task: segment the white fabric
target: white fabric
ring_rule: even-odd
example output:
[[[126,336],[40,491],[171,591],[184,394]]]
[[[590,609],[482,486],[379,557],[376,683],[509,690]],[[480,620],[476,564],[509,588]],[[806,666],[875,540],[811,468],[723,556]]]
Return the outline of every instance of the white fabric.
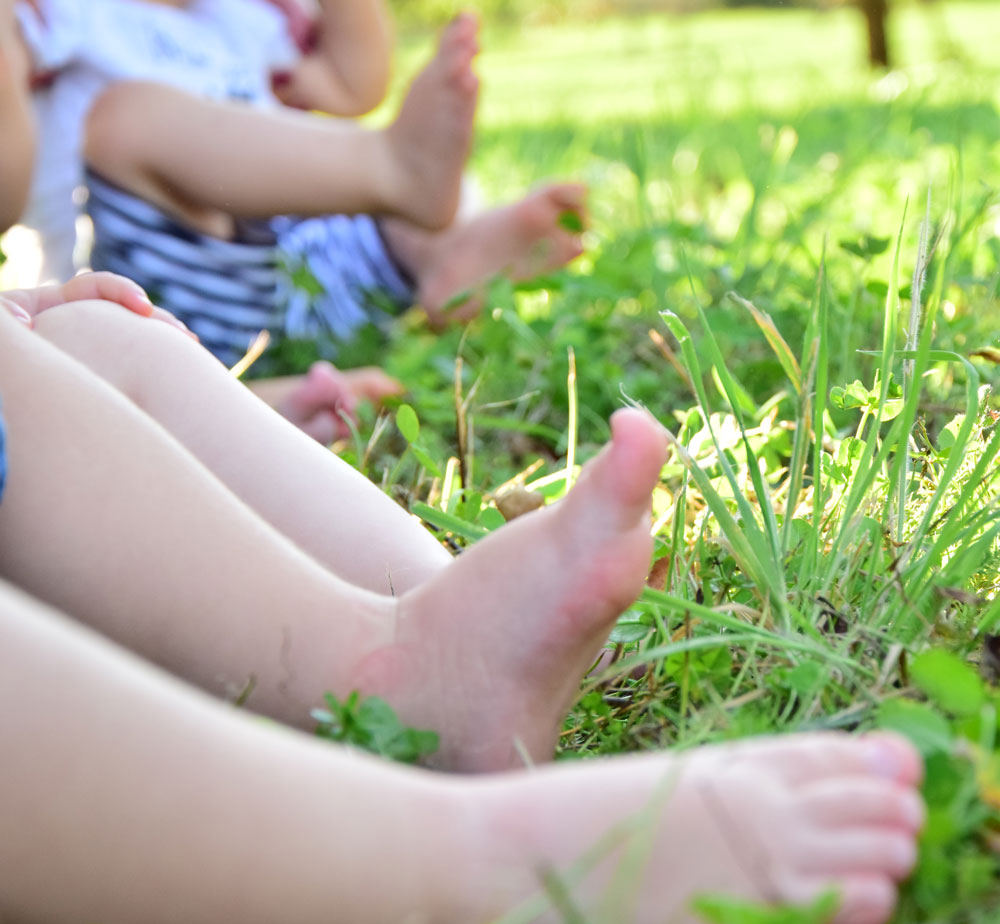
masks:
[[[22,30],[34,57],[37,70],[58,72],[52,87],[36,94],[39,140],[33,188],[23,223],[41,233],[45,250],[42,272],[45,280],[73,275],[74,224],[79,210],[72,197],[82,181],[81,147],[85,120],[97,96],[112,83],[125,80],[143,80],[161,83],[214,99],[240,100],[259,105],[273,105],[269,73],[292,66],[299,54],[287,32],[282,14],[264,0],[194,0],[184,9],[136,0],[41,0],[42,19],[24,2],[17,9]]]

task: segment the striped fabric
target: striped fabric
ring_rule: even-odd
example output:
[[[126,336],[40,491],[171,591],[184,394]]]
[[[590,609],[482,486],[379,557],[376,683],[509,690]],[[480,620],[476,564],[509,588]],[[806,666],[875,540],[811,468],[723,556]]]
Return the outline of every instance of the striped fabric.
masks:
[[[278,233],[280,258],[279,303],[285,306],[285,332],[289,337],[312,339],[316,338],[349,341],[364,325],[373,324],[384,329],[399,312],[414,303],[414,286],[389,252],[375,220],[367,215],[352,216],[336,215],[309,219],[279,218],[272,223]]]
[[[239,222],[235,239],[229,242],[191,230],[155,207],[88,172],[87,177],[88,211],[94,226],[94,242],[91,258],[92,269],[115,272],[133,279],[145,289],[153,301],[181,319],[219,359],[230,365],[238,361],[261,329],[280,334],[282,321],[278,306],[277,236],[267,222]]]
[[[413,288],[390,256],[375,221],[367,216],[333,216],[311,219],[282,218],[271,221],[239,221],[233,240],[223,240],[190,229],[156,207],[87,171],[88,210],[95,232],[91,268],[115,272],[132,278],[146,289],[153,301],[179,317],[219,359],[230,365],[236,362],[261,330],[280,336],[346,342],[368,323],[383,326],[400,310],[412,303]]]

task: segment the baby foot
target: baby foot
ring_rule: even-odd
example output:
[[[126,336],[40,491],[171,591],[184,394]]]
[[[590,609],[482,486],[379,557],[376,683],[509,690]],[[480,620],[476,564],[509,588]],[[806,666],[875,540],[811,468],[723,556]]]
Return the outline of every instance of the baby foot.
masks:
[[[612,442],[584,469],[577,484],[561,503],[523,516],[468,550],[441,572],[399,600],[394,643],[367,657],[360,665],[352,685],[366,693],[381,695],[393,703],[406,723],[439,731],[442,745],[436,759],[443,767],[474,771],[502,769],[522,764],[524,755],[537,762],[551,758],[562,719],[578,691],[579,682],[622,611],[641,590],[651,554],[650,497],[665,459],[665,439],[659,424],[642,411],[619,410],[612,419]]]
[[[521,897],[538,890],[537,869],[565,869],[628,818],[638,838],[649,836],[650,849],[639,868],[632,867],[634,906],[622,910],[622,921],[696,923],[691,902],[700,895],[720,895],[773,904],[805,904],[833,889],[841,901],[834,924],[886,924],[896,904],[896,884],[909,874],[916,860],[915,836],[923,824],[924,810],[916,789],[922,773],[919,757],[905,741],[885,734],[860,737],[818,734],[749,742],[741,745],[703,748],[678,757],[646,756],[543,769],[526,778],[509,777],[493,784],[493,809],[484,831],[494,854],[488,866],[492,882],[510,885],[522,874]],[[584,911],[597,906],[624,858],[619,849],[573,890],[574,900]],[[468,920],[493,919],[487,915],[509,909],[517,899],[494,886],[491,908],[480,904]],[[479,882],[479,902],[490,891]]]
[[[478,90],[478,81],[471,68],[472,61],[478,51],[477,39],[478,23],[469,13],[455,18],[444,31],[435,56],[412,84],[395,122],[387,130],[393,174],[398,180],[389,199],[396,204],[395,213],[429,230],[443,229],[453,220],[459,203],[463,170],[469,154]]]
[[[436,243],[426,270],[418,274],[418,300],[433,324],[469,319],[477,314],[482,304],[482,293],[476,291],[495,276],[503,274],[516,281],[529,279],[564,266],[583,252],[580,232],[585,222],[586,188],[579,184],[560,184],[545,187],[510,205],[486,212],[445,232]],[[451,300],[463,293],[469,293],[469,298],[453,310],[444,310]]]

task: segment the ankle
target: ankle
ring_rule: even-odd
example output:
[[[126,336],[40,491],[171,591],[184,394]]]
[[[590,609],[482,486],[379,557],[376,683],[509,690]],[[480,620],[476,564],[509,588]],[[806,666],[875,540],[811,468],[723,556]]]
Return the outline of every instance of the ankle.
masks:
[[[419,191],[415,190],[405,146],[405,139],[399,137],[394,124],[374,134],[370,164],[377,207],[371,210],[372,214],[405,217],[411,201]]]
[[[537,796],[542,795],[530,778],[523,775],[516,778],[508,776],[459,779],[451,786],[454,810],[450,830],[455,848],[448,875],[446,900],[439,905],[447,914],[440,919],[449,924],[484,924],[501,918],[535,894],[540,886],[539,871],[549,867],[548,858],[544,856],[545,830],[551,812]]]

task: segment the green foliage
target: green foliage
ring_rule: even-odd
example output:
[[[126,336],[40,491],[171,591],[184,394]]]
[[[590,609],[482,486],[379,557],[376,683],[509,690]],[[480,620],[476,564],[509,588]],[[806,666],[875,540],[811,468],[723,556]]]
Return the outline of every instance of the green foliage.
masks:
[[[404,727],[388,703],[375,696],[362,698],[355,690],[342,702],[328,692],[324,697],[328,708],[314,710],[311,715],[317,723],[316,733],[319,738],[356,747],[397,762],[413,764],[434,753],[439,745],[437,733]]]
[[[751,903],[716,897],[704,897],[695,900],[693,910],[708,924],[830,924],[838,908],[838,900],[836,894],[824,894],[809,906],[773,908]]]
[[[614,665],[588,681],[564,728],[559,757],[568,759],[810,729],[894,729],[912,738],[926,758],[929,818],[916,875],[905,889],[895,924],[994,924],[1000,891],[995,841],[1000,793],[996,690],[975,673],[1000,619],[1000,437],[994,393],[1000,337],[1000,251],[996,10],[980,3],[903,7],[896,21],[906,68],[873,80],[864,65],[853,11],[617,20],[516,34],[497,28],[487,34],[475,171],[488,198],[506,202],[520,189],[558,175],[584,178],[592,188],[586,254],[573,270],[518,285],[500,279],[489,287],[482,316],[469,326],[432,334],[416,316],[341,350],[340,363],[379,362],[411,389],[393,417],[368,421],[346,456],[420,517],[453,550],[478,540],[502,523],[495,496],[513,481],[552,501],[576,475],[567,453],[583,461],[607,438],[607,416],[625,400],[646,405],[672,432],[672,452],[654,499],[656,546],[651,584],[613,631]],[[760,910],[718,903],[702,906],[719,921],[809,921],[825,909]],[[961,55],[936,62],[937,43],[949,34],[962,37]],[[427,38],[403,45],[407,64],[426,51]],[[288,371],[299,370],[307,355],[285,345]]]
[[[996,907],[1000,857],[982,851],[983,837],[997,823],[1000,806],[1000,751],[995,750],[1000,691],[987,689],[977,674],[964,661],[944,649],[933,649],[922,654],[912,665],[913,680],[929,699],[928,705],[894,699],[883,704],[879,718],[881,726],[907,734],[924,753],[926,774],[923,790],[928,809],[928,822],[921,838],[918,866],[902,897],[898,920],[945,920],[970,908]]]

